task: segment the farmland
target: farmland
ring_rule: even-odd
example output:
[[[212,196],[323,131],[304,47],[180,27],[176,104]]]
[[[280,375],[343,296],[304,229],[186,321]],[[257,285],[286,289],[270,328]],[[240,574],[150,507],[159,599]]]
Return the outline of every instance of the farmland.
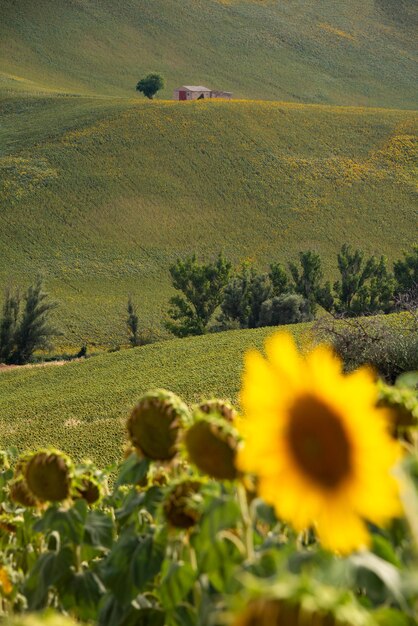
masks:
[[[106,347],[127,343],[124,323],[126,302],[129,292],[138,306],[142,325],[159,329],[171,292],[167,267],[178,257],[195,252],[207,258],[221,250],[236,263],[251,259],[264,269],[272,260],[293,261],[301,249],[313,248],[322,255],[328,277],[335,276],[335,253],[346,240],[370,253],[386,254],[392,261],[415,242],[416,185],[413,165],[416,154],[416,114],[407,111],[248,101],[183,103],[163,102],[146,103],[131,99],[42,96],[25,98],[15,96],[2,99],[4,125],[1,130],[2,210],[0,214],[1,285],[12,279],[23,288],[39,271],[44,274],[49,291],[58,302],[57,324],[63,333],[56,345],[72,351],[84,342]]]
[[[206,397],[217,396],[237,400],[244,352],[251,347],[262,348],[264,338],[273,332],[271,328],[248,331],[234,331],[180,340],[176,339],[131,350],[126,350],[60,366],[21,368],[0,372],[0,402],[1,446],[15,446],[20,450],[54,444],[79,460],[89,456],[101,466],[119,460],[126,437],[126,417],[139,396],[150,388],[165,387],[181,395],[187,402],[195,402]],[[294,335],[305,345],[308,340],[308,325],[293,326]]]
[[[21,0],[0,0],[0,622],[6,626],[135,626],[291,626],[418,626],[417,428],[418,416],[417,284],[417,0]],[[173,88],[193,84],[234,93],[232,100],[173,101]],[[173,337],[169,332],[170,269],[174,284],[187,299],[172,298]],[[148,83],[162,86],[153,101]]]
[[[11,92],[28,93],[51,92],[121,96],[130,96],[140,76],[151,70],[159,70],[166,76],[167,85],[162,97],[170,97],[174,88],[186,83],[231,90],[236,97],[345,105],[416,108],[414,31],[416,26],[415,0],[354,0],[336,5],[333,0],[289,0],[285,2],[248,0],[185,0],[181,3],[162,0],[128,0],[116,6],[112,0],[69,2],[62,0],[22,1],[2,0],[0,30],[0,89]]]

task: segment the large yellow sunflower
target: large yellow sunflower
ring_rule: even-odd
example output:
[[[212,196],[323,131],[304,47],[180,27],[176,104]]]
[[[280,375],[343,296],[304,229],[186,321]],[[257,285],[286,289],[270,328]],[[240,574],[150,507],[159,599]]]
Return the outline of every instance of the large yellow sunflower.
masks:
[[[241,396],[244,417],[240,428],[246,443],[238,454],[239,469],[258,475],[260,496],[275,506],[278,516],[291,523],[299,531],[313,525],[323,546],[345,554],[369,544],[369,535],[365,520],[381,525],[400,512],[398,485],[391,472],[400,455],[398,445],[388,436],[385,410],[376,408],[377,389],[371,373],[365,367],[347,375],[343,375],[340,361],[329,348],[322,346],[315,349],[305,359],[299,354],[291,335],[280,331],[266,342],[267,361],[257,351],[247,353]]]

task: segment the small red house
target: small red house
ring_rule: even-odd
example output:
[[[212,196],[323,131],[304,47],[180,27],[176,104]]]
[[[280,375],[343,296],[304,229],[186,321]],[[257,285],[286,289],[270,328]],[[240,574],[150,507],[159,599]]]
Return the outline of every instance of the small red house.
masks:
[[[210,98],[216,98],[231,99],[233,94],[229,92],[217,91],[209,89],[203,86],[182,86],[174,90],[173,96],[174,100],[184,101],[191,100],[198,100]]]

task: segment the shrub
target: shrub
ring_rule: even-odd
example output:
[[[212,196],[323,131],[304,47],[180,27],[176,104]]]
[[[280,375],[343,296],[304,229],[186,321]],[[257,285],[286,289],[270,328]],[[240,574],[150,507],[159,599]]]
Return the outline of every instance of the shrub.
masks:
[[[369,364],[375,369],[377,373],[387,381],[393,383],[399,375],[405,372],[418,369],[418,321],[414,312],[404,313],[401,322],[397,320],[396,324],[389,319],[378,316],[365,318],[338,318],[331,316],[326,316],[318,320],[314,328],[314,334],[318,340],[331,342],[336,352],[342,358],[346,371],[351,371],[364,364]]]
[[[306,299],[301,294],[284,294],[265,301],[261,308],[259,326],[272,326],[298,323],[312,319],[312,315],[310,311],[310,307]]]

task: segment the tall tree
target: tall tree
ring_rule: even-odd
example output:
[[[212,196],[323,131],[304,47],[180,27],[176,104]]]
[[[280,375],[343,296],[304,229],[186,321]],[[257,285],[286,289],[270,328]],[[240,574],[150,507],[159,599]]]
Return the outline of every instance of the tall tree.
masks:
[[[272,283],[273,289],[273,297],[280,296],[291,291],[290,281],[285,268],[281,263],[272,263],[270,266],[269,276]]]
[[[48,294],[44,291],[42,280],[39,276],[34,284],[29,287],[24,297],[24,304],[20,319],[17,325],[15,333],[15,347],[13,352],[9,359],[9,362],[20,364],[28,363],[36,350],[48,348],[51,345],[49,341],[51,337],[57,334],[57,330],[50,324],[50,313],[56,307],[56,303],[49,301]]]
[[[127,309],[128,315],[126,323],[128,329],[129,341],[132,347],[140,346],[139,329],[139,319],[137,313],[136,308],[130,295],[128,299]]]
[[[295,263],[289,263],[289,267],[294,283],[293,287],[295,292],[301,294],[307,302],[308,309],[306,314],[311,317],[315,316],[323,275],[321,260],[320,255],[312,251],[299,252],[300,262],[300,270]]]
[[[182,337],[190,335],[200,335],[207,332],[209,323],[215,311],[221,303],[224,290],[229,278],[231,267],[231,263],[224,258],[221,253],[214,262],[202,263],[198,261],[195,255],[179,260],[169,268],[173,287],[183,294],[174,296],[170,301],[171,306],[167,314],[172,318],[165,323],[167,329],[177,336]]]
[[[334,289],[337,300],[336,307],[339,313],[347,313],[358,312],[358,303],[356,307],[354,301],[355,297],[359,295],[362,289],[364,294],[364,288],[367,281],[373,276],[377,269],[378,264],[374,255],[365,261],[364,254],[361,250],[353,250],[348,244],[344,244],[337,256],[338,266],[341,276],[341,280],[334,282]],[[364,295],[361,297],[364,301]]]
[[[394,273],[396,282],[395,291],[397,296],[401,296],[409,293],[414,290],[418,290],[418,245],[415,245],[410,253],[404,253],[404,258],[399,260],[394,263]]]
[[[0,362],[8,363],[16,348],[15,342],[20,306],[20,297],[17,291],[13,292],[11,289],[7,289],[4,296],[4,301],[2,313],[2,317],[0,321]]]
[[[273,296],[273,286],[270,278],[268,274],[259,274],[256,269],[248,264],[244,264],[238,273],[232,276],[225,289],[221,306],[221,313],[219,320],[226,328],[232,322],[237,323],[240,328],[254,328],[259,325],[260,313],[263,302]]]

